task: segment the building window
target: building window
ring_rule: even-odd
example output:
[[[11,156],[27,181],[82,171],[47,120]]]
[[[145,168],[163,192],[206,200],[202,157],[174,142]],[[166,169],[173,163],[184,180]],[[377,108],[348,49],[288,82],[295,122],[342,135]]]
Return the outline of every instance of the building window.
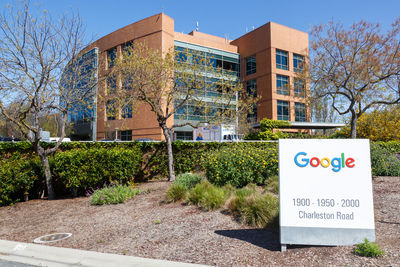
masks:
[[[107,120],[115,120],[117,116],[116,100],[108,100],[106,104],[106,112]]]
[[[287,70],[288,70],[288,52],[276,49],[276,67],[280,69]]]
[[[123,141],[132,141],[132,130],[127,130],[123,131],[120,131],[120,140]]]
[[[301,72],[303,70],[304,56],[299,55],[297,54],[293,54],[293,68],[295,72]]]
[[[117,47],[113,47],[115,48],[112,48],[108,50],[107,51],[107,55],[108,69],[112,68],[114,66],[116,57],[117,57]]]
[[[176,134],[176,140],[193,140],[193,134],[194,133],[190,132],[177,131]]]
[[[305,97],[305,84],[303,80],[298,78],[295,78],[294,81],[294,93],[296,97]]]
[[[108,95],[113,94],[115,94],[117,89],[117,80],[115,76],[110,76],[108,77],[107,78],[107,93]]]
[[[125,119],[132,118],[132,104],[133,103],[129,102],[123,106],[121,112],[122,113],[121,116],[124,120]]]
[[[254,55],[255,56],[248,57],[245,59],[246,65],[246,75],[250,75],[251,74],[256,73],[256,56]]]
[[[277,100],[277,119],[280,120],[284,120],[288,121],[289,119],[289,102],[285,101]]]
[[[130,41],[128,42],[127,42],[121,45],[121,51],[123,56],[129,56],[133,48],[133,43],[134,42]]]
[[[120,79],[122,79],[122,89],[127,90],[131,90],[133,87],[133,80],[131,76],[128,76]]]
[[[250,80],[246,81],[246,89],[247,95],[256,98],[257,96],[257,80],[255,79]],[[247,121],[250,122],[256,122],[257,120],[257,112],[258,112],[257,108],[257,104],[253,104],[251,108],[251,113],[250,111],[247,115]]]
[[[276,76],[276,80],[277,94],[285,95],[289,95],[289,91],[288,80],[289,80],[288,76],[278,75]]]
[[[305,122],[306,120],[306,108],[304,103],[295,103],[295,121],[301,122]]]

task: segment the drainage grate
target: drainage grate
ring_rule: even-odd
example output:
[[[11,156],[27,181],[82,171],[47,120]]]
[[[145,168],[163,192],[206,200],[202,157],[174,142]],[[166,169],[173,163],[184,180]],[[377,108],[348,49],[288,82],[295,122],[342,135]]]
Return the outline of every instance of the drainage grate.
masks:
[[[55,234],[50,234],[39,237],[34,240],[34,243],[49,243],[59,241],[68,238],[73,234],[70,233],[53,233]]]

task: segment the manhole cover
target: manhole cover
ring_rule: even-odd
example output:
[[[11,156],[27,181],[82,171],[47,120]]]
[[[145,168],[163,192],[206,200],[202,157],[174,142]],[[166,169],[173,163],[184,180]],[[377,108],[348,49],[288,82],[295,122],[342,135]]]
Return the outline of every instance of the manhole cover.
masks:
[[[59,241],[67,238],[71,236],[73,234],[69,233],[53,233],[55,234],[50,234],[39,237],[34,240],[34,243],[49,243]]]

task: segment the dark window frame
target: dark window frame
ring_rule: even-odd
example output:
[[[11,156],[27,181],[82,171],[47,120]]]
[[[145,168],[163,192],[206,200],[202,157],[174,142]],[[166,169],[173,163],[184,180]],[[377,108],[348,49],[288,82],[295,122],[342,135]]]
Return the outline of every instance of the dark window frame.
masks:
[[[276,88],[277,94],[281,95],[285,95],[289,96],[290,92],[289,91],[289,77],[285,75],[276,74]],[[284,83],[285,82],[287,83]]]
[[[281,100],[277,100],[277,120],[289,121],[290,119],[290,103],[287,101]],[[287,112],[284,111],[286,110]]]
[[[280,69],[287,70],[289,69],[288,58],[288,52],[283,50],[277,49],[276,50],[276,68]],[[286,62],[283,61],[285,60]]]
[[[307,117],[306,114],[307,110],[306,109],[306,105],[303,103],[295,102],[295,121],[302,122],[303,122],[307,121]]]
[[[250,56],[246,58],[245,59],[245,67],[246,75],[250,75],[255,73],[257,72],[257,68],[256,55],[252,55],[254,56]]]

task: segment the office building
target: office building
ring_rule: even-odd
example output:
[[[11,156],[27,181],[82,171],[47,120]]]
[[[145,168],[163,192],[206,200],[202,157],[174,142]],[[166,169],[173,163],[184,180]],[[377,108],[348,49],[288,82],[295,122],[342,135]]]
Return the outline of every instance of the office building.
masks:
[[[254,114],[249,116],[249,121],[258,122],[264,118],[292,121],[309,121],[310,117],[305,98],[308,89],[301,79],[296,78],[296,73],[302,70],[302,65],[308,54],[308,34],[303,32],[271,22],[249,32],[233,41],[197,31],[193,31],[188,34],[175,32],[173,19],[163,13],[160,13],[128,25],[105,36],[92,43],[83,51],[86,56],[92,57],[93,69],[96,73],[96,78],[101,79],[113,66],[113,59],[120,57],[125,47],[143,41],[152,49],[156,49],[163,53],[173,48],[177,54],[186,49],[203,52],[210,56],[216,66],[230,72],[226,75],[240,79],[246,89],[251,89],[261,98],[254,108]],[[120,107],[114,115],[107,114],[107,108],[113,104],[112,93],[123,85],[119,80],[107,79],[98,83],[94,99],[90,100],[91,111],[80,106],[79,112],[73,112],[69,115],[70,121],[74,121],[74,134],[76,138],[97,140],[110,139],[133,140],[143,138],[149,138],[155,140],[163,140],[163,135],[155,116],[148,106],[142,104],[134,109],[128,106]],[[175,130],[175,139],[192,140],[192,130],[190,126]],[[188,113],[186,118],[179,117],[180,120],[201,120],[198,114],[190,114],[191,107],[187,106]]]

